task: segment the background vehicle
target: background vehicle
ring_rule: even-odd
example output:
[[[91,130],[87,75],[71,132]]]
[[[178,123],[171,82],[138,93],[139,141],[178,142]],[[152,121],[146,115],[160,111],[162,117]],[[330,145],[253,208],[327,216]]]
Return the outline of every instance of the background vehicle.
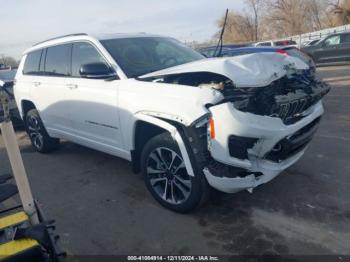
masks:
[[[298,49],[294,47],[284,47],[280,48],[274,47],[252,47],[230,48],[226,48],[228,47],[224,48],[223,49],[221,53],[221,57],[231,57],[250,54],[259,53],[277,53],[288,56],[296,57],[307,63],[311,68],[315,68],[315,65],[313,61],[309,56],[302,52]],[[202,52],[201,48],[199,51]],[[206,52],[204,55],[207,54]],[[210,57],[212,56],[207,56]]]
[[[0,80],[7,81],[12,81],[16,78],[15,77],[17,70],[3,70],[5,71],[0,70]]]
[[[277,41],[267,41],[259,42],[252,45],[257,47],[262,46],[272,46],[270,47],[279,46],[292,46],[297,47],[297,43],[295,41],[291,40],[281,40]]]
[[[200,49],[196,50],[206,57],[216,57],[216,53],[218,53],[219,49],[217,46],[209,46],[211,47],[199,48]],[[222,53],[226,51],[232,50],[238,48],[246,47],[248,45],[241,44],[243,45],[236,45],[230,44],[232,45],[223,45],[222,48]]]
[[[4,84],[0,85],[0,89],[3,89],[7,94],[10,99],[9,103],[10,109],[10,116],[12,121],[15,126],[19,126],[23,124],[19,113],[17,107],[14,97],[13,92],[13,88],[14,80],[17,70],[7,70],[1,71],[0,69],[0,79],[3,83]],[[0,121],[2,121],[3,117],[3,109],[4,108],[0,107]]]
[[[312,46],[303,47],[301,50],[307,54],[312,57],[316,64],[327,63],[350,62],[350,32],[346,32],[344,33],[339,33],[328,36],[318,42]]]
[[[210,186],[227,193],[233,193],[243,190],[250,190],[271,180],[300,159],[316,130],[323,112],[321,99],[329,90],[328,85],[316,79],[308,64],[293,56],[270,53],[262,53],[243,56],[208,59],[175,39],[144,34],[130,35],[114,35],[94,37],[83,34],[75,34],[50,40],[37,44],[25,52],[16,76],[15,95],[17,104],[33,146],[38,152],[46,153],[58,148],[60,138],[69,140],[131,161],[135,172],[142,172],[148,189],[155,199],[163,206],[178,212],[189,212],[207,198]]]
[[[7,66],[7,65],[0,63],[0,72],[3,71],[10,71],[11,70],[11,66]]]

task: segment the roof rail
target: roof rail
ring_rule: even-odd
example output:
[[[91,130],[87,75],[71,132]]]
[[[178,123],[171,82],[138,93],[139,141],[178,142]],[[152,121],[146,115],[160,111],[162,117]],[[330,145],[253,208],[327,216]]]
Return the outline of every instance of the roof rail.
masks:
[[[88,35],[85,33],[77,33],[73,34],[69,34],[56,37],[48,39],[44,41],[39,42],[33,45],[34,46],[38,45],[42,43],[44,43],[48,41],[54,40],[66,37],[75,36],[79,36]]]

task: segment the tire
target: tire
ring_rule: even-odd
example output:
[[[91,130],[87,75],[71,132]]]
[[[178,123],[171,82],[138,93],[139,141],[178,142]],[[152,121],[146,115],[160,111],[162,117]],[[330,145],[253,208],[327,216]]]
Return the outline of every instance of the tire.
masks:
[[[179,213],[186,213],[191,211],[204,202],[203,199],[208,197],[209,186],[203,174],[198,173],[193,176],[188,175],[179,149],[176,143],[168,133],[164,133],[154,137],[147,142],[143,150],[141,157],[141,166],[146,186],[154,198],[164,207]]]
[[[58,148],[59,144],[59,139],[53,138],[50,137],[47,132],[45,128],[37,110],[35,109],[30,109],[25,116],[25,126],[27,133],[29,136],[33,147],[37,152],[44,153],[48,153]]]

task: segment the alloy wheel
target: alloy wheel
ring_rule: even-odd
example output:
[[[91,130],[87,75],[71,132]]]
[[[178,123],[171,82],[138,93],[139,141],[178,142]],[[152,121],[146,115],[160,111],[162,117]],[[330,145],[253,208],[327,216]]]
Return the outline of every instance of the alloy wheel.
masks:
[[[38,149],[41,149],[43,145],[44,141],[43,136],[41,133],[41,129],[40,124],[38,119],[32,116],[28,116],[27,121],[27,125],[28,133],[34,146]]]
[[[192,182],[190,177],[187,173],[183,159],[174,151],[168,148],[163,147],[159,147],[152,151],[149,155],[147,162],[147,175],[150,183],[154,191],[165,201],[171,204],[180,204],[186,201],[189,197],[191,193],[192,186]]]

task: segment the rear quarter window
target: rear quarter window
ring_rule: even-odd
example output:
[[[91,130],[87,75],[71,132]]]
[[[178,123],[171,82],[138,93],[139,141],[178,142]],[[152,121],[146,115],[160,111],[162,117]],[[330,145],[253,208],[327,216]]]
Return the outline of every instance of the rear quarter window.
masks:
[[[38,51],[34,51],[27,54],[23,69],[23,74],[28,75],[34,75],[38,73],[39,69],[39,65],[41,57],[42,50],[36,50]]]

